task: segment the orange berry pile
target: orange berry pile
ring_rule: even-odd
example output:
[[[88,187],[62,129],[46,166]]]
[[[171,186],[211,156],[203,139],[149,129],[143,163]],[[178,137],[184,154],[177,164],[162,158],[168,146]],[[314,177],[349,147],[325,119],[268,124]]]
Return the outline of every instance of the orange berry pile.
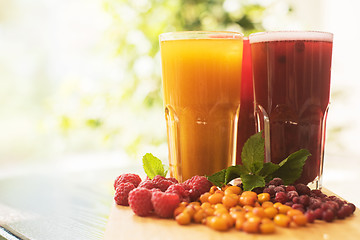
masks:
[[[272,203],[269,193],[262,193],[258,194],[251,191],[242,191],[241,187],[228,185],[219,190],[215,185],[211,187],[210,191],[201,195],[198,201],[188,203],[183,201],[174,211],[175,220],[181,225],[186,225],[192,223],[201,223],[215,230],[222,231],[226,231],[233,228],[248,233],[262,233],[266,234],[275,232],[276,226],[287,227],[303,226],[307,224],[307,218],[302,211],[292,208],[279,202]]]

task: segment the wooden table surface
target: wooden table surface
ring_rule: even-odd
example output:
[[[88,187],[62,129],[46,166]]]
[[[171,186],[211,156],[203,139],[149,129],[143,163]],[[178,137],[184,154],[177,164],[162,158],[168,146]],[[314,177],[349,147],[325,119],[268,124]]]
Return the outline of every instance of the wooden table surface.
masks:
[[[203,239],[212,240],[219,239],[223,240],[238,239],[248,240],[265,239],[279,240],[292,239],[296,240],[319,239],[335,239],[333,240],[342,239],[360,239],[360,214],[358,208],[353,215],[343,220],[337,220],[331,223],[327,223],[323,221],[317,221],[313,224],[309,224],[305,227],[292,228],[290,229],[277,227],[276,233],[268,235],[260,234],[249,234],[235,230],[224,232],[218,232],[200,224],[192,224],[185,226],[180,226],[173,220],[150,217],[139,217],[134,214],[129,207],[119,206],[114,204],[112,208],[105,234],[105,240],[131,239],[134,240],[158,240],[162,239],[177,240],[196,240]]]

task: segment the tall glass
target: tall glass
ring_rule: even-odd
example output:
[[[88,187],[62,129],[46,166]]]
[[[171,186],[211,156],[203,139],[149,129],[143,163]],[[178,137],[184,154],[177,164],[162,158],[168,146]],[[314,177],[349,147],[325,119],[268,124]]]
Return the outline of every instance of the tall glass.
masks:
[[[240,100],[241,104],[240,108],[238,124],[237,143],[236,164],[242,164],[241,155],[242,149],[244,145],[248,138],[256,132],[255,128],[254,105],[253,80],[252,67],[251,54],[251,50],[249,40],[246,36],[243,41],[243,54],[242,71],[241,94]]]
[[[302,148],[308,149],[312,155],[308,159],[304,165],[302,174],[297,182],[307,184],[311,183],[314,188],[321,188],[321,180],[323,164],[325,137],[325,129],[329,103],[333,34],[324,32],[314,32],[294,31],[292,32],[264,32],[250,35],[250,39],[252,54],[257,125],[258,130],[264,130],[265,140],[266,160],[278,163],[290,154]]]
[[[243,45],[242,34],[234,32],[198,32],[179,32],[160,34],[160,40],[165,116],[166,120],[169,152],[170,175],[183,182],[195,175],[210,175],[231,165],[235,162],[237,125],[240,102],[241,69]]]

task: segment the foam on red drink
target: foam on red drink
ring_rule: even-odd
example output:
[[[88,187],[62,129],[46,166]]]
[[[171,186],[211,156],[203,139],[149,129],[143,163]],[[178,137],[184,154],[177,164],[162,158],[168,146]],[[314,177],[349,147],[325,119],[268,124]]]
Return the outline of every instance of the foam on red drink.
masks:
[[[321,32],[268,32],[250,35],[250,39],[252,54],[254,81],[254,88],[258,131],[264,129],[267,158],[276,164],[283,160],[290,154],[302,148],[308,149],[312,155],[306,162],[301,176],[298,182],[306,184],[315,181],[317,187],[321,186],[322,165],[323,161],[326,120],[329,102],[330,90],[330,80],[333,34]]]
[[[242,164],[241,158],[241,154],[243,146],[247,139],[255,133],[254,103],[253,88],[252,70],[251,53],[250,43],[248,38],[244,38],[243,43],[243,52],[242,73],[240,107],[238,124],[236,164]]]

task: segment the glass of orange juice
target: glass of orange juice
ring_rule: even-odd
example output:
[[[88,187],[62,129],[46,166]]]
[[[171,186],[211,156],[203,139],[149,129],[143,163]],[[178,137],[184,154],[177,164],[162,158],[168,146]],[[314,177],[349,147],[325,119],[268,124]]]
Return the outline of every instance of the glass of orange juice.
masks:
[[[169,152],[170,175],[181,181],[185,181],[195,175],[210,175],[235,163],[236,153],[236,143],[238,119],[240,103],[241,69],[242,63],[243,37],[242,33],[224,31],[215,32],[191,31],[189,32],[181,32],[165,33],[160,35],[160,41],[164,103]]]

